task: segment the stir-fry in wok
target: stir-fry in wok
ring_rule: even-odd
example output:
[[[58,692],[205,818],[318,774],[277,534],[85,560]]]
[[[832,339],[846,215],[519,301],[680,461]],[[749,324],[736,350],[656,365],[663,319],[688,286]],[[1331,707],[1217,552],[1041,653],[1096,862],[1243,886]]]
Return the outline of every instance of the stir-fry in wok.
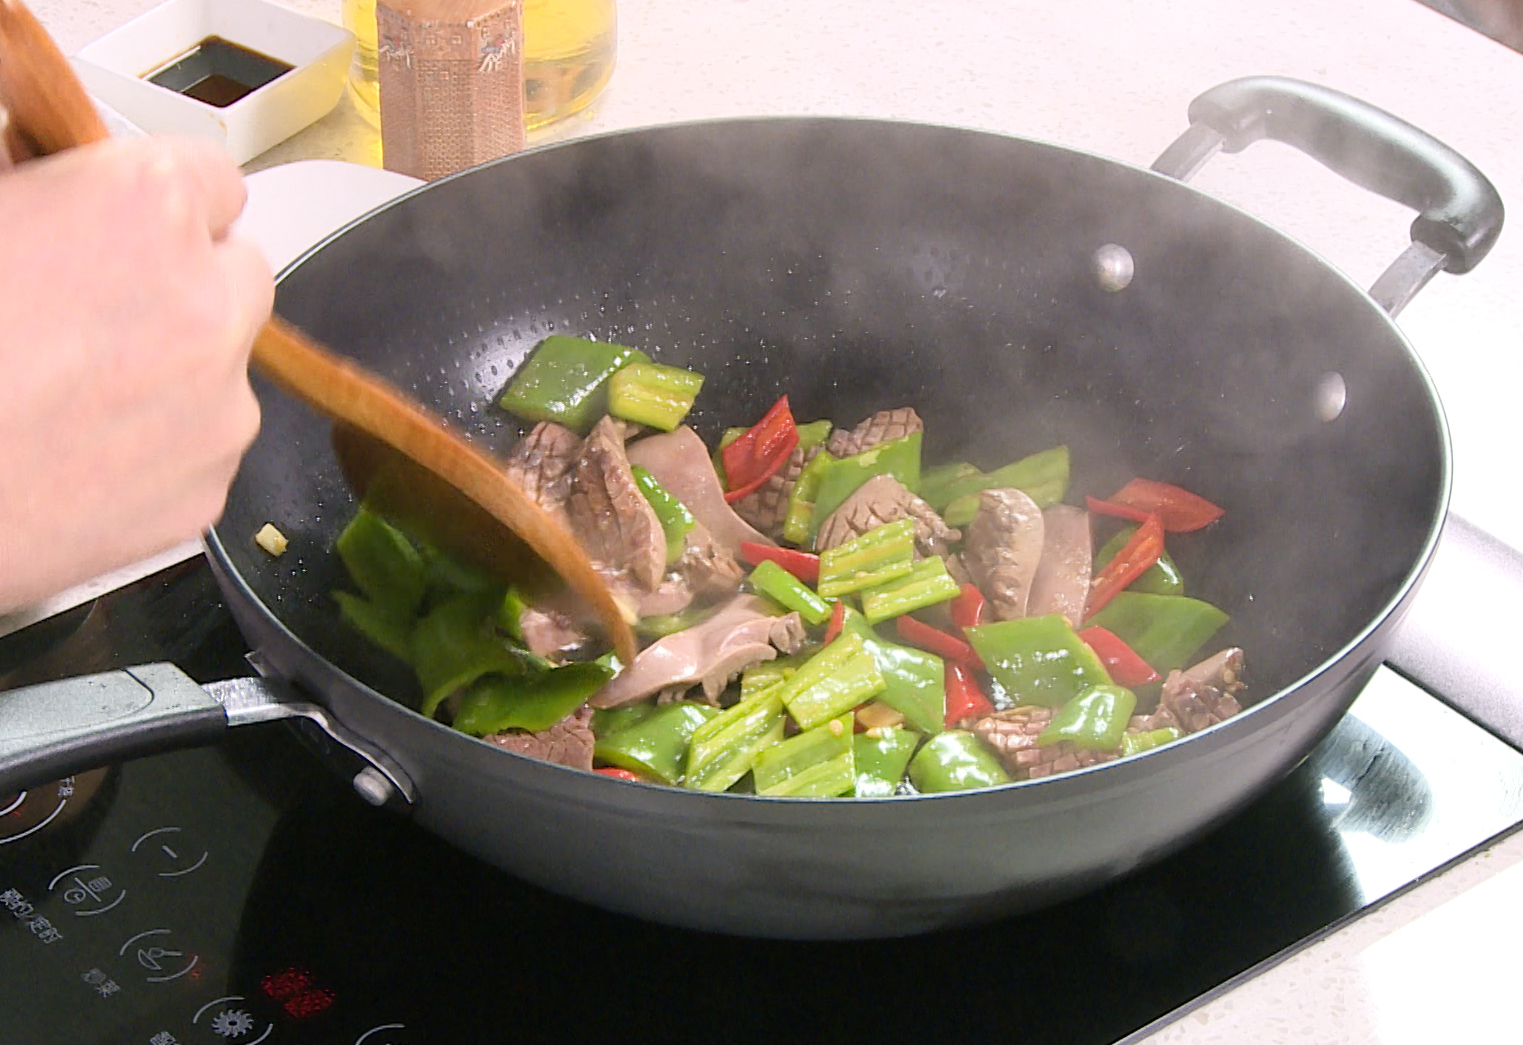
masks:
[[[575,532],[634,617],[646,645],[624,670],[586,629],[568,595],[527,583],[506,588],[406,535],[363,506],[336,544],[357,592],[334,592],[341,613],[357,630],[413,667],[422,690],[420,712],[513,751],[608,775],[708,791],[736,790],[776,796],[872,797],[978,788],[1078,769],[1171,742],[1239,712],[1243,651],[1232,647],[1195,660],[1228,617],[1189,595],[1164,542],[1214,523],[1223,509],[1175,485],[1139,478],[1082,508],[1063,503],[1070,482],[1068,449],[1054,446],[987,472],[961,461],[922,469],[923,424],[911,407],[888,408],[847,429],[826,418],[799,424],[785,396],[747,427],[729,429],[713,449],[683,423],[703,379],[619,345],[558,336],[543,341],[505,390],[500,405],[533,426],[509,452],[507,467],[527,491]]]

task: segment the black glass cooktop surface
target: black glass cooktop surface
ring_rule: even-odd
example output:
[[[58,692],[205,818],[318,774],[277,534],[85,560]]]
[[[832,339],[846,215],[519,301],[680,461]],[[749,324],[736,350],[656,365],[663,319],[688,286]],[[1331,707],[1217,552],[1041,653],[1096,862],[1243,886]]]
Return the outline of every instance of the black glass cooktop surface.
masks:
[[[738,939],[657,927],[559,899],[484,865],[393,814],[368,807],[282,724],[236,730],[219,746],[138,759],[0,800],[0,1045],[392,1045],[494,1042],[977,1042],[1035,1040],[1096,1045],[1126,1040],[1523,822],[1523,755],[1384,668],[1341,724],[1306,763],[1234,821],[1171,859],[1088,896],[1037,914],[916,938],[865,943],[792,943]],[[0,640],[0,688],[154,660],[173,660],[202,681],[244,673],[245,648],[203,563],[193,559],[69,614]]]

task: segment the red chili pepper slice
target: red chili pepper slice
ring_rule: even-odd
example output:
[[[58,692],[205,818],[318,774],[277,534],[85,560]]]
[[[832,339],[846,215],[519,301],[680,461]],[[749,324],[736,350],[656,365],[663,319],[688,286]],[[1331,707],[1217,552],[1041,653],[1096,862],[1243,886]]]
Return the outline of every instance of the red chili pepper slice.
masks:
[[[622,780],[633,782],[641,782],[643,778],[637,774],[629,770],[617,767],[601,767],[594,770],[595,773]]]
[[[741,558],[750,565],[754,566],[765,560],[773,561],[805,584],[818,583],[820,563],[818,555],[798,550],[761,544],[756,542],[742,541],[740,545]]]
[[[722,460],[730,489],[724,495],[726,501],[733,503],[758,488],[787,462],[799,440],[799,435],[785,394],[763,416],[759,421],[722,450]]]
[[[836,639],[843,629],[844,625],[845,602],[839,599],[835,604],[822,641],[827,645]]]
[[[1149,513],[1128,505],[1102,500],[1091,496],[1086,498],[1087,508],[1091,513],[1116,517],[1139,523],[1146,520]]]
[[[945,728],[952,729],[968,718],[979,718],[993,713],[994,709],[987,697],[982,693],[971,670],[956,662],[949,662],[946,666],[944,687],[945,699]]]
[[[1093,579],[1086,616],[1091,616],[1158,560],[1164,550],[1163,528],[1157,516],[1148,516],[1118,553]]]
[[[1079,638],[1086,642],[1101,660],[1114,682],[1121,686],[1131,688],[1160,680],[1160,675],[1123,640],[1104,627],[1091,625],[1077,632]]]
[[[953,622],[959,629],[978,625],[983,622],[986,605],[985,597],[975,584],[968,582],[961,584],[961,593],[950,602],[950,614]]]
[[[1158,516],[1165,532],[1189,532],[1200,529],[1224,515],[1224,509],[1198,495],[1172,484],[1135,477],[1110,498],[1110,502]]]
[[[936,654],[948,660],[975,667],[982,667],[982,662],[970,644],[959,638],[924,623],[908,615],[901,615],[896,620],[896,630],[902,639],[920,648]]]

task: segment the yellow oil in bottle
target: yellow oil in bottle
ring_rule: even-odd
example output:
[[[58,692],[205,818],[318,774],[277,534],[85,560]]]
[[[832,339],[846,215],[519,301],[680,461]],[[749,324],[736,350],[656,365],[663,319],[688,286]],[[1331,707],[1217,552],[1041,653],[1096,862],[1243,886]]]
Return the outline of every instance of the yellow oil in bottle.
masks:
[[[534,130],[584,109],[604,88],[612,74],[616,52],[616,0],[523,0],[525,102],[527,129]],[[375,0],[342,0],[343,24],[355,34],[357,45],[350,72],[349,87],[359,111],[378,126],[379,99]]]

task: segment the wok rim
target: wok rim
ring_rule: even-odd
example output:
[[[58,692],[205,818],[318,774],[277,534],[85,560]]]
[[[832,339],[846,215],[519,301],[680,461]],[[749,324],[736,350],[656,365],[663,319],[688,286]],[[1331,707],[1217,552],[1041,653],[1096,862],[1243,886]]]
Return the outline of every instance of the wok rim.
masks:
[[[441,731],[455,740],[474,743],[535,766],[572,774],[578,780],[597,776],[604,784],[639,788],[674,796],[672,802],[723,800],[785,808],[852,809],[911,801],[958,799],[992,800],[992,796],[1023,792],[1033,787],[1086,780],[1105,770],[1151,757],[1155,764],[1177,761],[1195,739],[1250,730],[1263,709],[1279,706],[1355,660],[1358,650],[1371,644],[1382,629],[1397,625],[1412,601],[1437,550],[1449,514],[1453,477],[1452,444],[1447,416],[1431,374],[1401,328],[1365,288],[1307,244],[1239,206],[1165,174],[1115,158],[1041,139],[939,122],[843,115],[757,115],[716,117],[643,125],[542,144],[412,187],[327,234],[290,261],[276,275],[277,288],[315,254],[363,223],[432,189],[525,158],[612,139],[752,124],[829,124],[947,131],[1077,156],[1161,181],[1196,198],[1201,205],[1231,212],[1307,256],[1322,274],[1356,293],[1365,307],[1378,315],[1413,370],[1433,414],[1438,442],[1438,475],[1434,512],[1417,555],[1391,595],[1350,639],[1294,681],[1246,707],[1238,714],[1164,746],[1052,776],[1016,781],[984,788],[906,795],[818,798],[699,791],[652,782],[623,780],[533,758],[461,733],[374,689],[316,652],[289,628],[252,589],[227,552],[219,530],[220,520],[204,532],[203,545],[225,596],[237,599],[304,661],[319,664],[368,701],[378,701],[404,713],[410,722]],[[297,677],[294,681],[332,710],[322,690]],[[347,720],[344,724],[377,744],[366,730]]]

